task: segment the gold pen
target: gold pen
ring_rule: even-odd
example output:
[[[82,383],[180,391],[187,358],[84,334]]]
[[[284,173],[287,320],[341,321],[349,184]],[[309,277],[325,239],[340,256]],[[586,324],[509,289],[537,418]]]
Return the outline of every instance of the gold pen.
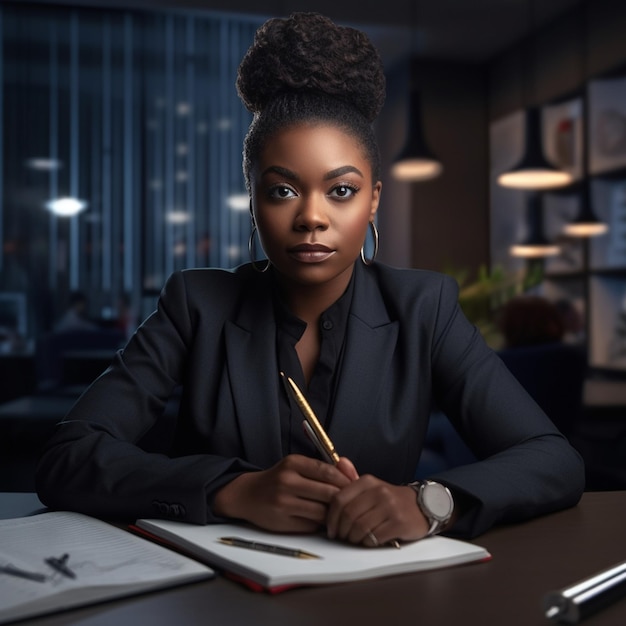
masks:
[[[232,536],[230,537],[223,537],[219,538],[219,542],[226,545],[260,551],[278,555],[292,557],[302,559],[317,559],[322,558],[317,555],[300,549],[259,542]]]
[[[332,442],[326,433],[323,428],[306,399],[295,382],[281,371],[281,376],[286,379],[292,392],[294,398],[305,418],[304,424],[305,430],[322,455],[330,462],[336,465],[339,460],[339,456],[336,451]],[[401,544],[396,540],[391,540],[391,545],[399,549]],[[378,542],[372,532],[370,535],[377,545]]]
[[[339,457],[332,442],[324,430],[309,404],[297,385],[292,379],[281,372],[281,376],[285,378],[291,389],[295,400],[303,414],[305,419],[304,426],[307,433],[320,452],[325,456],[328,461],[337,464]]]

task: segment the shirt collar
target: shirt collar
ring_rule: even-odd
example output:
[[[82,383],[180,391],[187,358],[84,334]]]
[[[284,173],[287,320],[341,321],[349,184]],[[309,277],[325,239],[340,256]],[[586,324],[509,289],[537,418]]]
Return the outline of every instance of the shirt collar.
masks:
[[[300,339],[306,328],[306,323],[291,312],[281,295],[279,290],[277,281],[273,278],[272,283],[272,294],[277,324],[279,329],[287,333],[297,341]],[[354,290],[354,271],[346,289],[339,299],[323,312],[320,318],[320,324],[330,324],[332,328],[345,330],[350,309]]]

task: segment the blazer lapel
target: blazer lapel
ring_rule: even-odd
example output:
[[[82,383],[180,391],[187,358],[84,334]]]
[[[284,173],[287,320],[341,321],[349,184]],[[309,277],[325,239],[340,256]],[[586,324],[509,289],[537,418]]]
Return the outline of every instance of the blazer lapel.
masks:
[[[243,453],[249,461],[262,467],[270,467],[282,457],[278,397],[279,376],[275,345],[275,324],[269,276],[263,274],[250,289],[235,320],[227,323],[225,328],[226,358],[238,425],[243,445]],[[398,322],[390,320],[374,273],[363,268],[356,262],[354,294],[349,319],[345,350],[329,432],[340,454],[355,457],[360,445],[360,433],[364,432],[363,426],[385,384],[390,372],[398,334]]]
[[[364,424],[373,409],[391,371],[393,354],[395,350],[398,334],[398,322],[390,320],[374,273],[364,268],[357,262],[355,266],[355,282],[344,356],[329,433],[340,455],[355,457],[360,445],[360,433],[364,432]]]
[[[269,467],[282,457],[278,400],[279,374],[275,346],[275,325],[269,276],[263,275],[257,278],[249,296],[245,297],[238,317],[233,322],[227,322],[225,329],[226,359],[239,428],[245,456],[249,461],[262,467]]]

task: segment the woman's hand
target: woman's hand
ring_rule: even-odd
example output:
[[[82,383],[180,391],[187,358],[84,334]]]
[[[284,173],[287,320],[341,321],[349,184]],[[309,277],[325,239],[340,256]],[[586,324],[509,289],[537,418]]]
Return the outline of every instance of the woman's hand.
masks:
[[[223,487],[216,495],[214,501],[214,511],[218,515],[246,520],[261,528],[279,532],[314,532],[326,522],[329,503],[339,492],[351,482],[349,465],[341,469],[325,462],[296,454],[285,457],[270,469],[241,475]]]
[[[407,486],[398,486],[387,483],[371,475],[364,475],[343,488],[335,494],[329,507],[326,522],[328,536],[353,543],[374,546],[388,543],[396,539],[408,541],[420,539],[426,535],[429,527],[427,521],[417,505],[415,491]]]

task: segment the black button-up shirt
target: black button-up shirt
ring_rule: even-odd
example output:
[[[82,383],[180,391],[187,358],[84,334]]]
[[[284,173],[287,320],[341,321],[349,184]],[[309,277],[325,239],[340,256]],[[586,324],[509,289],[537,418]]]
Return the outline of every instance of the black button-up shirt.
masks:
[[[322,314],[319,321],[320,329],[320,354],[309,384],[307,387],[295,347],[306,329],[306,323],[291,313],[275,290],[275,306],[277,326],[277,357],[280,370],[293,379],[302,391],[319,420],[326,430],[328,429],[336,392],[353,289],[353,280],[351,280],[344,294]],[[284,393],[280,393],[279,406],[283,455],[295,453],[310,456],[320,456],[306,435],[302,425],[304,418],[298,406],[284,388]]]

